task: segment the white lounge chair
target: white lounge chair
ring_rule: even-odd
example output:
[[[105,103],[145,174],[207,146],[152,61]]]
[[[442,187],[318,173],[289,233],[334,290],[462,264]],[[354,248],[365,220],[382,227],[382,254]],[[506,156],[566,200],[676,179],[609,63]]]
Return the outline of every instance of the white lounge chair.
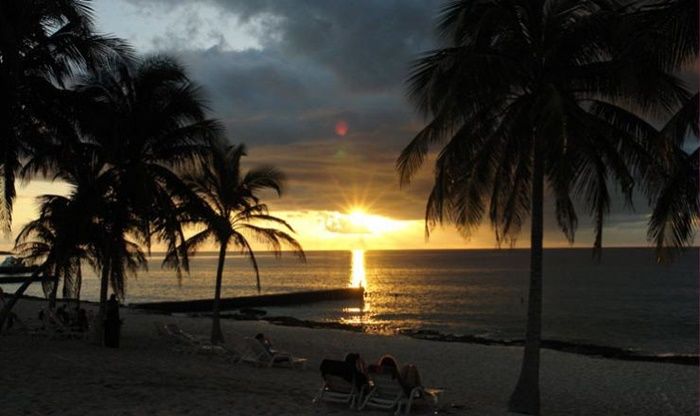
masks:
[[[374,369],[370,368],[369,377],[372,383],[372,387],[359,408],[359,410],[369,407],[385,410],[391,410],[396,409],[396,415],[401,414],[402,402],[407,398],[402,386],[399,381],[397,372],[393,368],[382,367],[384,368]]]
[[[42,322],[42,326],[48,335],[50,339],[59,338],[82,339],[86,336],[87,332],[77,331],[67,326],[56,316],[55,311],[47,308],[44,312]]]
[[[173,341],[180,346],[175,348],[176,352],[216,355],[223,355],[227,354],[231,356],[234,362],[240,361],[240,355],[233,350],[220,345],[215,345],[210,343],[204,338],[195,336],[184,331],[175,324],[171,324],[155,323],[156,329],[158,334]]]
[[[305,368],[307,359],[293,357],[290,353],[277,351],[273,353],[271,353],[257,340],[253,338],[245,338],[246,343],[250,350],[251,354],[243,357],[243,361],[262,367],[283,366],[292,368],[295,367]]]
[[[358,388],[357,378],[358,374],[354,366],[345,361],[340,361],[327,359],[322,361],[320,370],[324,381],[324,384],[314,400],[314,404],[323,401],[345,404],[352,408],[361,404],[361,399],[365,390],[364,386]]]
[[[430,389],[420,386],[414,387],[407,395],[399,380],[397,372],[392,368],[385,367],[377,369],[370,369],[369,377],[374,386],[368,393],[359,409],[370,407],[387,410],[395,409],[395,415],[402,415],[402,408],[407,416],[409,414],[414,403],[418,401],[424,401],[432,405],[437,405],[438,398],[442,391],[441,389]]]
[[[315,403],[323,401],[337,403],[345,404],[352,408],[360,401],[361,396],[361,392],[357,390],[355,383],[346,380],[339,376],[326,374],[327,375],[323,375],[324,384],[316,398],[314,400]]]

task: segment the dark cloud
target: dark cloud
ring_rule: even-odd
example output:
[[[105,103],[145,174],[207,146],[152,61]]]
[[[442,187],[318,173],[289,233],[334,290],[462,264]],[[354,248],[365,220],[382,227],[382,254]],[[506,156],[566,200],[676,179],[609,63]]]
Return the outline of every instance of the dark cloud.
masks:
[[[203,2],[253,29],[261,48],[237,51],[223,35],[225,28],[205,27],[195,12],[180,31],[154,38],[154,45],[181,57],[193,76],[208,92],[214,114],[225,122],[231,141],[248,143],[251,163],[264,162],[280,167],[289,175],[289,191],[281,201],[273,203],[276,209],[293,210],[339,211],[358,205],[371,208],[371,212],[402,219],[422,219],[428,193],[432,184],[429,162],[409,189],[399,189],[394,164],[399,152],[417,132],[422,123],[405,99],[404,84],[412,58],[436,45],[433,32],[436,13],[443,2],[439,0],[210,0]],[[642,200],[635,213],[614,202],[608,222],[612,229],[638,230],[636,241],[644,242],[648,208]],[[128,0],[138,7],[191,10],[191,3],[182,0]],[[546,237],[552,241],[561,241],[552,205],[547,203]],[[591,240],[592,223],[585,209],[579,208],[579,236]],[[325,226],[330,231],[353,232],[353,225],[341,218],[325,218]],[[208,49],[197,48],[187,44],[187,37],[201,37],[202,33],[221,42]],[[334,127],[341,119],[349,125],[348,134],[341,138],[335,134]],[[527,227],[520,236],[527,241]]]
[[[262,22],[259,32],[265,50],[278,50],[290,58],[303,56],[334,73],[343,84],[349,88],[374,91],[392,89],[404,78],[409,61],[419,52],[431,48],[433,44],[432,33],[435,13],[439,10],[441,0],[371,0],[357,1],[335,0],[210,0],[209,4],[218,4],[222,11],[233,14],[243,23],[253,21]],[[185,4],[180,0],[154,0],[150,2],[171,5]],[[141,0],[133,4],[142,5],[149,4]]]
[[[290,175],[289,192],[283,200],[285,209],[340,210],[356,203],[371,204],[378,213],[401,218],[421,218],[429,181],[420,179],[409,191],[399,190],[393,164],[401,149],[413,136],[419,127],[415,114],[404,98],[403,85],[410,60],[422,51],[432,47],[432,22],[438,2],[413,1],[315,2],[218,1],[221,10],[235,15],[242,23],[260,20],[270,23],[260,27],[263,48],[238,51],[227,49],[223,44],[208,49],[178,48],[182,43],[170,45],[170,52],[179,56],[194,77],[207,91],[215,115],[223,120],[232,141],[248,143],[251,159],[276,164]],[[334,127],[341,119],[349,125],[348,134],[341,138],[335,134]]]

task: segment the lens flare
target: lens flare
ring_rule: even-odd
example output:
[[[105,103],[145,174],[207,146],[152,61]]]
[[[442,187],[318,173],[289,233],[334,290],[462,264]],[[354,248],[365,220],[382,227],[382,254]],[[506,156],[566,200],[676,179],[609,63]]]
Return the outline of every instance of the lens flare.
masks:
[[[336,123],[335,127],[335,131],[337,135],[342,137],[346,135],[349,127],[346,121],[341,120]]]

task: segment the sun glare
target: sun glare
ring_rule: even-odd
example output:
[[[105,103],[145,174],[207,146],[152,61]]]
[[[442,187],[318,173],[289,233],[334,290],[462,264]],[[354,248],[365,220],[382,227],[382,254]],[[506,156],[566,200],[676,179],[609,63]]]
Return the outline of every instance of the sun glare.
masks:
[[[351,287],[366,287],[366,278],[364,256],[364,250],[360,249],[353,249],[352,252],[351,277]]]
[[[348,217],[354,226],[365,229],[372,233],[379,233],[391,231],[399,229],[402,224],[398,221],[392,220],[388,218],[377,215],[372,215],[359,208],[355,208],[348,213]]]

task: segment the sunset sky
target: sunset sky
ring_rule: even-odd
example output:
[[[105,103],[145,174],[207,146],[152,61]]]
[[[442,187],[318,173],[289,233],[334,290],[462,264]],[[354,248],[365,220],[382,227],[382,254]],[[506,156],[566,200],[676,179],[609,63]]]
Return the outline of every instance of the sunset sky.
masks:
[[[99,0],[94,2],[98,29],[128,39],[140,54],[166,53],[178,57],[207,92],[213,116],[224,121],[230,142],[244,142],[249,148],[248,165],[273,164],[289,174],[288,188],[282,199],[269,201],[274,213],[286,219],[295,227],[304,249],[495,248],[495,239],[487,223],[469,241],[464,239],[451,227],[436,231],[428,243],[424,237],[423,211],[431,183],[431,165],[427,165],[409,189],[399,189],[394,163],[401,149],[408,143],[423,123],[406,101],[404,83],[411,58],[436,46],[433,34],[434,16],[442,1],[430,0],[321,1],[247,0],[210,0],[195,3],[182,0]],[[648,209],[643,198],[639,197],[634,210],[625,209],[619,201],[613,206],[603,237],[607,246],[645,245]],[[14,233],[35,213],[34,196],[65,191],[62,185],[36,181],[20,189],[15,209]],[[563,236],[556,228],[552,203],[546,206],[545,246],[566,246]],[[580,226],[575,246],[592,245],[591,219],[580,209]],[[523,230],[518,246],[528,245],[528,230]],[[4,239],[0,247],[9,248],[9,239]]]

